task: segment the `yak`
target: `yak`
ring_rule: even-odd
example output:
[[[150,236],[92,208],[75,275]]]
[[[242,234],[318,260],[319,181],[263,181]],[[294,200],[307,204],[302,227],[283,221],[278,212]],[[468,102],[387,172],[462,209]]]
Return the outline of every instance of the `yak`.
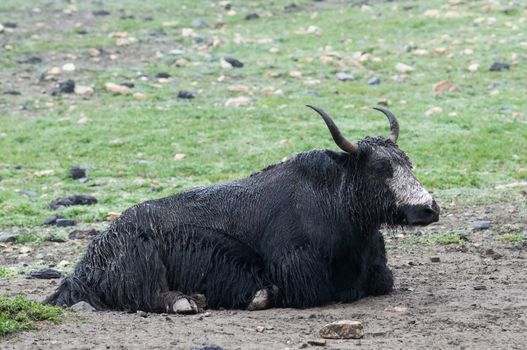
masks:
[[[63,279],[57,290],[43,302],[51,304],[70,306],[83,300],[99,310],[115,310],[181,313],[196,313],[206,307],[256,310],[272,307],[306,308],[334,302],[350,303],[363,297],[387,294],[393,289],[393,275],[388,267],[384,242],[380,228],[430,224],[438,220],[440,209],[433,198],[414,176],[410,160],[396,144],[399,133],[399,126],[395,116],[386,108],[374,107],[388,118],[391,128],[390,137],[366,137],[355,143],[344,137],[328,114],[316,107],[309,106],[323,118],[336,144],[343,152],[316,150],[300,153],[280,163],[270,166],[245,178],[226,183],[194,188],[165,198],[147,201],[129,208],[103,232],[93,239],[71,277]]]

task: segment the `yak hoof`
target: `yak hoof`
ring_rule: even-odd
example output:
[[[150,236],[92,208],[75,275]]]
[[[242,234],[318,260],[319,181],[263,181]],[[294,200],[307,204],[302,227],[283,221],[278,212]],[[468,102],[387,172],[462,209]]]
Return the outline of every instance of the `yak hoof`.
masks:
[[[195,314],[198,312],[198,308],[196,304],[193,300],[185,298],[180,298],[174,303],[173,307],[173,311],[174,313],[183,314]]]
[[[268,289],[262,289],[258,291],[257,292],[253,299],[250,303],[247,308],[247,310],[251,311],[262,310],[270,307],[270,294]]]

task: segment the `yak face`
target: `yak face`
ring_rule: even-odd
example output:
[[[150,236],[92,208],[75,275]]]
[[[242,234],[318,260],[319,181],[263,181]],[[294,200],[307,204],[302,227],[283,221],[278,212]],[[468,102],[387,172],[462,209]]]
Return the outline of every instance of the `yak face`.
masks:
[[[382,224],[395,225],[426,225],[438,221],[440,211],[439,207],[427,190],[422,186],[412,173],[412,165],[405,153],[398,148],[396,144],[399,133],[399,126],[395,117],[389,110],[379,107],[373,108],[384,113],[390,122],[391,132],[389,139],[378,137],[367,137],[356,143],[351,142],[342,136],[339,130],[331,118],[322,110],[316,107],[308,106],[316,111],[324,120],[329,129],[336,144],[348,154],[350,169],[350,181],[349,185],[351,197],[355,197],[353,212]]]
[[[369,203],[364,203],[365,207],[374,212],[380,208],[379,216],[381,221],[390,225],[426,225],[438,221],[440,208],[430,194],[415,177],[412,172],[413,167],[408,157],[391,140],[378,137],[368,137],[358,142],[358,171],[362,173],[355,178],[361,179],[362,198]]]

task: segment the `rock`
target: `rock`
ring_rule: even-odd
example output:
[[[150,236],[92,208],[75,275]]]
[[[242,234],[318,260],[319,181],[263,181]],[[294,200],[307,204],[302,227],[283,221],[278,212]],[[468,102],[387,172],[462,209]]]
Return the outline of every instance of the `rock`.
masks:
[[[15,22],[4,22],[3,25],[5,28],[16,29],[18,26],[19,25]]]
[[[75,81],[71,79],[67,79],[69,80],[62,81],[58,83],[58,87],[52,90],[51,93],[52,96],[56,96],[61,94],[64,93],[73,93],[75,89]]]
[[[302,78],[303,75],[302,72],[298,71],[291,71],[290,73],[289,71],[289,76],[295,78]]]
[[[106,219],[106,220],[111,222],[114,221],[118,220],[121,216],[121,213],[115,212],[108,212]]]
[[[485,285],[479,284],[473,286],[474,290],[485,290],[487,289]]]
[[[477,63],[473,63],[468,66],[468,70],[471,72],[476,72],[479,68],[479,64]]]
[[[262,333],[264,332],[265,328],[264,326],[256,326],[255,329],[257,332]]]
[[[109,82],[105,84],[106,91],[110,92],[125,95],[130,93],[130,88],[129,88],[125,86],[119,85]]]
[[[62,70],[65,72],[72,72],[76,70],[76,68],[74,64],[72,63],[67,63],[62,66]]]
[[[154,76],[159,79],[160,78],[167,79],[171,77],[171,75],[169,73],[165,72],[159,72]]]
[[[90,87],[86,86],[77,86],[79,85],[75,86],[74,91],[75,94],[85,96],[89,96],[93,95],[94,91],[94,89]]]
[[[248,86],[241,84],[235,84],[228,86],[228,88],[227,89],[232,92],[243,93],[248,93],[250,92],[250,88]]]
[[[250,13],[245,16],[245,20],[251,20],[258,19],[261,17],[256,13]]]
[[[375,76],[371,78],[366,82],[370,85],[377,85],[381,83],[381,81],[379,77],[378,77]]]
[[[135,84],[133,82],[129,81],[124,81],[119,84],[119,85],[127,87],[130,89],[134,88],[135,86]]]
[[[197,306],[193,300],[189,299],[183,297],[183,298],[178,299],[174,304],[172,309],[174,313],[183,314],[195,314],[199,311],[198,310]]]
[[[430,261],[434,263],[436,263],[440,262],[440,257],[434,256],[432,257],[430,257]]]
[[[308,339],[307,344],[314,346],[326,346],[326,342],[327,343],[325,339],[312,339],[314,340],[309,340]]]
[[[269,307],[270,299],[269,291],[266,289],[262,289],[258,291],[257,292],[250,303],[247,308],[247,310],[252,311],[261,310],[265,309]]]
[[[0,242],[13,242],[17,240],[17,237],[20,235],[17,233],[7,233],[0,235]]]
[[[447,80],[443,80],[433,85],[434,95],[436,97],[440,96],[443,92],[456,92],[460,90],[458,86]]]
[[[89,51],[89,55],[92,57],[98,57],[102,55],[102,50],[97,48],[90,48]]]
[[[110,15],[110,12],[105,10],[96,10],[92,11],[92,13],[94,16],[106,16]]]
[[[239,96],[241,97],[230,98],[226,100],[225,105],[227,107],[238,107],[248,105],[251,103],[251,99],[249,97],[245,96]]]
[[[44,220],[44,224],[47,225],[52,225],[57,223],[55,222],[59,219],[63,219],[65,217],[58,215],[52,215]]]
[[[350,81],[355,80],[354,76],[350,74],[342,72],[340,72],[335,75],[335,76],[338,80],[343,81]]]
[[[55,225],[58,227],[64,227],[75,226],[76,224],[76,223],[73,219],[61,218],[56,220]]]
[[[77,312],[84,312],[88,313],[95,312],[96,310],[93,306],[88,303],[84,301],[81,301],[75,304],[70,307],[71,309]]]
[[[399,306],[394,306],[396,307],[387,307],[383,310],[385,311],[398,313],[405,314],[406,314],[408,310],[408,308]]]
[[[395,65],[395,69],[400,72],[403,73],[407,73],[411,72],[415,70],[416,69],[412,67],[403,63],[398,63]]]
[[[136,93],[133,93],[133,97],[137,100],[143,100],[147,98],[146,94],[138,92],[134,92]]]
[[[148,317],[148,313],[144,311],[140,310],[139,310],[135,313],[141,317],[146,318]]]
[[[196,18],[198,19],[194,19],[191,24],[193,26],[191,27],[199,28],[208,27],[208,25],[206,21],[200,18]]]
[[[478,220],[473,222],[473,228],[476,230],[482,230],[489,229],[490,227],[491,222],[489,221],[482,220]]]
[[[88,195],[73,195],[71,196],[58,198],[50,202],[48,206],[52,209],[57,209],[62,206],[63,207],[71,206],[76,205],[89,205],[96,204],[97,200],[94,196]]]
[[[440,113],[443,111],[441,107],[437,107],[435,106],[433,107],[432,107],[425,112],[425,116],[429,117],[433,115],[433,114]]]
[[[47,75],[50,75],[57,76],[61,74],[62,74],[62,72],[61,68],[57,67],[52,67],[49,71],[48,69]]]
[[[190,348],[189,350],[227,350],[222,347],[214,344],[209,344],[207,345],[195,347]]]
[[[67,238],[64,237],[60,235],[54,234],[49,234],[43,239],[46,241],[52,242],[61,243],[67,242]]]
[[[18,63],[27,64],[38,64],[42,63],[43,59],[37,56],[27,56],[17,61]]]
[[[364,335],[364,330],[362,325],[360,321],[345,320],[341,320],[326,325],[321,329],[319,333],[322,338],[335,339],[361,339]]]
[[[90,239],[94,237],[101,232],[95,229],[91,229],[89,230],[76,230],[72,231],[68,234],[69,239]]]
[[[0,25],[0,33],[3,33],[5,29],[3,25],[1,23]]]
[[[27,278],[38,279],[57,279],[62,277],[63,275],[60,271],[53,269],[41,269],[39,270],[34,270],[30,271],[27,277]]]
[[[241,68],[245,65],[242,62],[235,58],[231,57],[224,57],[223,59],[233,67],[236,68]]]
[[[188,61],[186,59],[182,58],[178,59],[174,62],[174,64],[177,68],[178,67],[183,67],[187,65],[188,65]]]
[[[180,90],[178,93],[177,97],[183,99],[194,99],[195,97],[193,93],[189,91],[185,90]]]
[[[5,95],[13,95],[11,96],[21,95],[21,92],[16,90],[8,89],[6,90],[4,90],[3,93]]]
[[[70,172],[69,177],[73,179],[78,179],[86,177],[86,169],[76,166],[74,166],[70,168]]]
[[[496,61],[495,63],[494,61],[489,69],[489,71],[506,71],[510,69],[510,65],[509,64],[504,62],[500,62]]]
[[[391,101],[385,98],[382,98],[377,101],[378,106],[379,105],[384,106],[389,106],[391,103]]]

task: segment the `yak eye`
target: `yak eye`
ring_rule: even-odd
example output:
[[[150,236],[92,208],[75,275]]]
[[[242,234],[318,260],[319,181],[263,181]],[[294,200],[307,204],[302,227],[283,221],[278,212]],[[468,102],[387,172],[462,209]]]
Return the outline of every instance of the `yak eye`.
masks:
[[[374,169],[376,173],[381,174],[385,173],[388,169],[388,165],[387,164],[383,162],[379,162],[374,165]]]

